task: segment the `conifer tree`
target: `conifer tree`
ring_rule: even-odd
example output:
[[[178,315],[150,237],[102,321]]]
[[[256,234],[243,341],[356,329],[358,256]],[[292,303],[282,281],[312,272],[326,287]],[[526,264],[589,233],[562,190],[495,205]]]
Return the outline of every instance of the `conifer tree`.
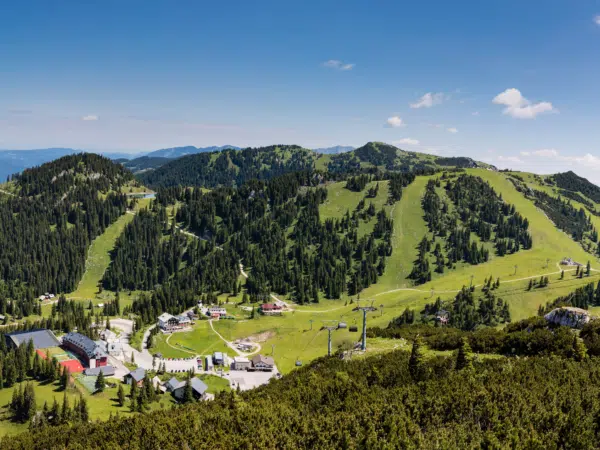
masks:
[[[62,373],[60,379],[60,385],[61,389],[65,390],[68,387],[70,375],[69,370],[66,366],[64,367],[63,368]]]
[[[60,408],[55,396],[53,399],[53,403],[52,407],[50,411],[51,420],[53,424],[59,424],[61,419],[60,410]]]
[[[456,363],[456,370],[468,369],[472,367],[471,354],[471,348],[466,338],[462,338],[457,354]]]
[[[84,395],[80,395],[79,406],[79,412],[80,420],[84,422],[88,422],[89,420],[89,412],[87,404],[87,400],[82,396]]]
[[[101,370],[98,375],[96,379],[95,386],[96,391],[99,392],[103,392],[105,388],[106,384],[104,374],[102,370]]]
[[[574,336],[573,341],[573,356],[575,360],[580,362],[586,359],[587,355],[587,350],[582,340],[576,336]]]
[[[418,335],[413,342],[411,354],[409,361],[409,372],[414,381],[419,381],[423,380],[424,376],[424,358],[422,348],[422,339]]]
[[[184,403],[189,403],[193,401],[194,400],[192,387],[191,385],[191,381],[190,377],[188,377],[185,384],[183,400]]]
[[[117,395],[119,406],[124,406],[125,402],[125,395],[123,387],[120,383],[119,385]]]
[[[71,414],[70,408],[66,391],[65,392],[63,397],[63,401],[62,406],[60,412],[60,423],[66,423],[70,420]]]

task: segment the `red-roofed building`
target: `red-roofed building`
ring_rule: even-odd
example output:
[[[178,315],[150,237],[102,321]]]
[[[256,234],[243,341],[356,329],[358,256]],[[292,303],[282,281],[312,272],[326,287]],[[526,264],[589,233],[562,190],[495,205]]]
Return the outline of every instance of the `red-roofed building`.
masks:
[[[274,304],[262,304],[260,307],[259,311],[264,315],[280,315],[282,311],[282,307]]]
[[[68,360],[64,361],[61,361],[59,364],[64,367],[68,368],[69,372],[69,373],[73,374],[74,373],[80,373],[84,371],[84,369],[80,362],[77,360]]]

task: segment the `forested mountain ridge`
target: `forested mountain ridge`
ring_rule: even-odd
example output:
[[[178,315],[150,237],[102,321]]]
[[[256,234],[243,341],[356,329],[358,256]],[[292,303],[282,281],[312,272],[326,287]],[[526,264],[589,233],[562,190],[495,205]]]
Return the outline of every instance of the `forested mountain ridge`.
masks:
[[[14,177],[17,193],[22,196],[32,196],[41,195],[60,196],[67,192],[81,187],[94,189],[107,194],[110,190],[117,191],[128,182],[134,179],[130,172],[106,158],[92,153],[82,153],[71,156],[66,156],[40,166],[27,169]]]
[[[132,302],[132,312],[142,315],[144,323],[149,323],[163,311],[175,313],[193,302],[194,292],[201,292],[211,300],[224,293],[235,296],[245,287],[245,298],[251,302],[265,301],[272,292],[286,296],[299,304],[316,303],[323,299],[338,299],[345,295],[355,295],[376,282],[385,270],[386,262],[392,251],[390,241],[393,224],[388,212],[401,197],[402,189],[413,181],[415,175],[384,173],[372,177],[370,189],[356,194],[362,200],[342,217],[321,219],[320,208],[327,198],[326,176],[306,171],[286,174],[267,181],[252,180],[238,188],[222,187],[206,192],[200,189],[177,187],[159,189],[156,202],[151,211],[140,213],[120,237],[104,280],[105,287],[112,289],[158,289],[150,298],[144,297]],[[169,228],[164,207],[170,207],[177,202],[178,208]],[[250,274],[243,286],[238,281],[240,260]],[[174,228],[175,223],[202,239],[187,239]],[[360,183],[351,177],[347,183],[353,186]]]
[[[578,192],[586,196],[593,201],[600,204],[600,188],[586,179],[577,175],[571,171],[556,174],[551,177],[558,187],[567,191]]]
[[[252,179],[269,179],[286,173],[313,169],[316,154],[310,150],[295,146],[274,145],[269,147],[255,148],[250,148],[242,150],[224,150],[215,152],[190,155],[172,161],[154,171],[141,174],[138,177],[144,184],[153,188],[175,186],[199,186],[211,188],[218,186],[239,186]]]
[[[369,170],[383,170],[404,172],[417,171],[433,171],[448,167],[471,168],[475,167],[492,168],[492,166],[466,158],[445,158],[427,154],[404,151],[392,145],[379,142],[370,142],[360,148],[336,154],[323,154],[294,145],[279,145],[239,150],[226,149],[221,151],[191,155],[171,161],[150,172],[138,174],[139,181],[153,188],[175,186],[198,186],[210,188],[218,186],[238,186],[252,179],[269,179],[289,172],[307,170],[315,170],[344,175]]]
[[[144,156],[130,160],[124,159],[116,160],[115,162],[121,163],[123,166],[135,174],[138,174],[150,170],[154,170],[164,165],[173,160],[174,159],[169,157],[151,156]]]
[[[126,196],[120,190],[134,179],[130,172],[106,158],[93,154],[78,154],[65,157],[25,171],[3,187],[13,195],[0,195],[0,278],[6,282],[17,283],[27,283],[28,299],[45,292],[69,292],[75,288],[85,269],[85,259],[90,242],[120,216],[125,213],[128,203]]]

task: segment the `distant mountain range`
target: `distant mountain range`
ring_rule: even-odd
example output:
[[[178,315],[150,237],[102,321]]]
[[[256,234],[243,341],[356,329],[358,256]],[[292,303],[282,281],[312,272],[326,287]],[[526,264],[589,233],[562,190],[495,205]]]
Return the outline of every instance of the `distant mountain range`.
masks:
[[[223,146],[214,146],[199,148],[192,146],[169,148],[158,150],[143,154],[138,154],[134,156],[162,157],[165,158],[169,158],[173,159],[192,154],[203,153],[208,152],[219,151],[227,149],[240,150],[239,147],[228,145]]]
[[[47,148],[49,149],[27,150],[0,150],[0,181],[4,181],[9,176],[20,172],[27,168],[40,165],[54,160],[67,155],[78,153],[76,150],[68,148]]]
[[[142,157],[146,158],[138,163],[132,164],[134,172],[160,166],[171,159],[175,159],[184,156],[199,153],[210,152],[228,149],[234,149],[239,150],[239,148],[234,146],[226,145],[224,146],[213,146],[201,148],[191,146],[162,149],[150,152],[138,152],[134,153],[116,152],[91,151],[68,148],[52,148],[25,150],[0,150],[0,182],[6,179],[8,176],[22,172],[24,169],[37,166],[54,160],[64,156],[75,154],[83,152],[101,154],[111,159],[119,161],[129,168],[129,164],[125,161],[138,159]]]

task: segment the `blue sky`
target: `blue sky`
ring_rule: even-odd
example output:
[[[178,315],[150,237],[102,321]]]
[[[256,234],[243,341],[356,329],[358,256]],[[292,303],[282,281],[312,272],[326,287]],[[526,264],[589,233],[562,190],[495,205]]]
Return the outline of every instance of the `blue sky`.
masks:
[[[183,145],[224,145],[254,146],[278,143],[293,143],[313,148],[340,144],[358,146],[372,139],[396,144],[404,149],[447,155],[469,156],[499,165],[544,173],[570,168],[600,183],[600,1],[432,1],[410,2],[361,1],[155,2],[149,0],[92,2],[42,1],[1,2],[0,9],[0,149],[21,149],[63,146],[93,150],[139,151]]]

